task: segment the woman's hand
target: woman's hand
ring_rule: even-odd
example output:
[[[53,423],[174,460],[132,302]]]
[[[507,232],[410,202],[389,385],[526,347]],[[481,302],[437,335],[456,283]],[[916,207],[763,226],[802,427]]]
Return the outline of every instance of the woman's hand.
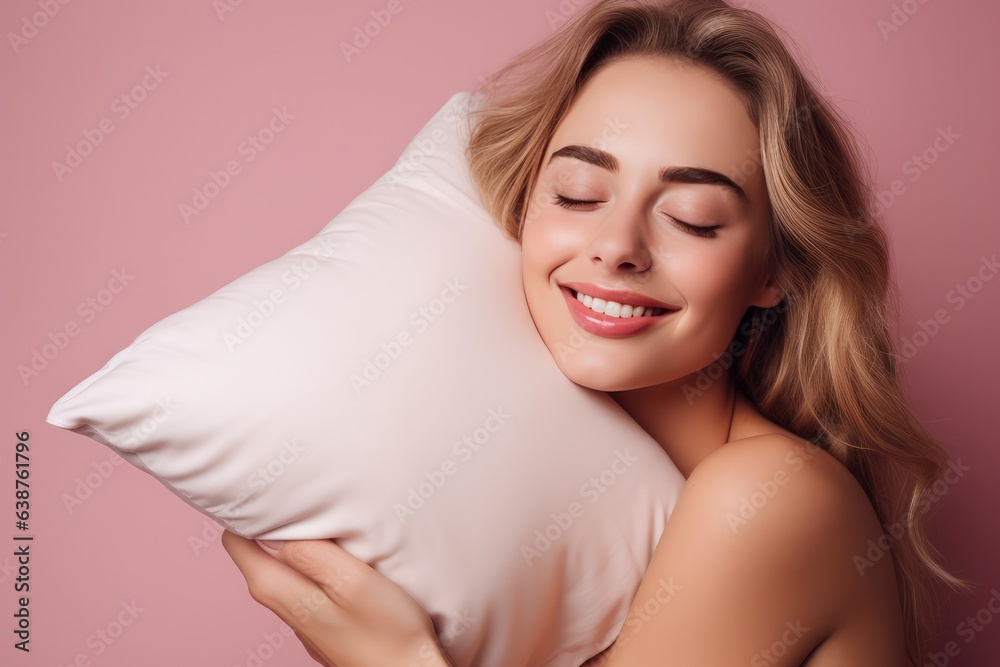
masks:
[[[272,557],[255,542],[225,530],[222,539],[223,545],[245,578],[252,598],[272,611],[291,627],[310,655],[318,662],[329,667],[370,667],[374,665],[389,667],[440,667],[449,665],[439,644],[430,618],[414,599],[396,584],[344,550],[331,540],[308,540],[284,542]]]

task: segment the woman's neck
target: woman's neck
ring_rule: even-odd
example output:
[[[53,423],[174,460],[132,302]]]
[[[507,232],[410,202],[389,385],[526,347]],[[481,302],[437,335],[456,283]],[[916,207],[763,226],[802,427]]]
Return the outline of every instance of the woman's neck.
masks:
[[[608,393],[647,433],[657,441],[686,479],[704,458],[730,440],[738,438],[744,406],[727,372],[704,387],[704,382],[695,385],[696,376],[692,375],[672,382],[650,387]]]

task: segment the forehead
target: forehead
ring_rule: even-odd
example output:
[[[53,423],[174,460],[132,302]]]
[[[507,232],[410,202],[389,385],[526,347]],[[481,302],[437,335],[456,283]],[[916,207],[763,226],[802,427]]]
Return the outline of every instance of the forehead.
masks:
[[[718,74],[704,67],[682,63],[663,57],[644,56],[621,59],[602,65],[583,85],[552,137],[547,154],[569,143],[603,148],[617,157],[623,169],[655,173],[662,166],[689,166],[713,169],[752,189],[762,177],[746,167],[748,159],[759,164],[759,135],[736,89]]]

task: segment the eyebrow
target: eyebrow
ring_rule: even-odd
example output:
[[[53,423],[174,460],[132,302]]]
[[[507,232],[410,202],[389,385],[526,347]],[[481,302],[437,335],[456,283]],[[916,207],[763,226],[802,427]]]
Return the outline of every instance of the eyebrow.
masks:
[[[725,187],[731,191],[745,204],[749,204],[749,198],[743,189],[731,179],[723,174],[706,168],[683,166],[661,167],[658,173],[659,180],[668,183],[674,182],[679,183],[716,185]],[[618,161],[612,154],[598,148],[578,145],[567,145],[557,150],[551,155],[547,164],[557,157],[567,157],[574,158],[616,173],[620,170]]]

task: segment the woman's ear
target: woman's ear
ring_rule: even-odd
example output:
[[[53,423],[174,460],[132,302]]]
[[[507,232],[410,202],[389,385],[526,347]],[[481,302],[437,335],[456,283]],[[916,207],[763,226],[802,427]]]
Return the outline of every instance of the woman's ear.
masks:
[[[783,290],[774,278],[770,278],[758,293],[750,305],[762,308],[772,308],[778,305],[783,300],[785,295]]]

